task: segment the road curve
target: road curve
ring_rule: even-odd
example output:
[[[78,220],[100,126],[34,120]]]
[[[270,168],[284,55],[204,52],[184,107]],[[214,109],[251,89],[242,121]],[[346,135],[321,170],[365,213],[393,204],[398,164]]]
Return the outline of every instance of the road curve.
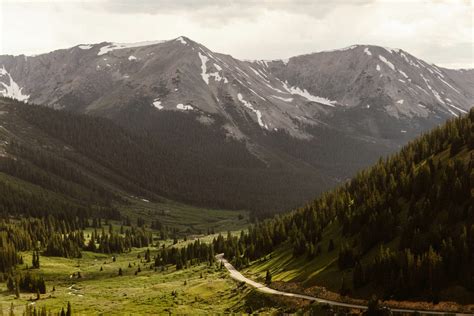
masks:
[[[219,254],[215,256],[217,260],[222,263],[229,272],[231,277],[236,280],[240,282],[244,282],[249,285],[255,288],[259,291],[264,293],[304,299],[334,306],[366,310],[368,306],[362,305],[352,304],[329,300],[306,295],[286,292],[276,290],[268,287],[260,283],[254,281],[248,278],[243,275],[230,263],[224,258],[224,254]],[[390,308],[391,312],[412,313],[419,312],[420,314],[427,315],[443,315],[447,314],[454,315],[464,315],[468,316],[473,314],[463,314],[450,312],[434,311],[416,310],[406,309]]]

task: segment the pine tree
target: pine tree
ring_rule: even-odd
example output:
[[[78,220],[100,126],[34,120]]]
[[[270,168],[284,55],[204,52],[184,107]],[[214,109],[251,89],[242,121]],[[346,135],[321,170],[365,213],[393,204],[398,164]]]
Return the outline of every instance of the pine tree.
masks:
[[[33,251],[32,256],[32,267],[35,269],[39,269],[40,267],[40,259],[39,252],[37,251]]]
[[[354,268],[353,275],[353,285],[354,289],[357,289],[361,287],[365,284],[365,280],[364,271],[362,265],[359,263],[361,262],[357,262]]]
[[[328,252],[332,252],[335,248],[335,247],[333,239],[330,239],[328,247]]]
[[[20,280],[19,276],[16,276],[15,281],[15,294],[16,298],[19,298],[20,296]]]
[[[70,301],[69,303],[68,301],[67,306],[66,316],[71,316],[72,314],[72,309]]]
[[[265,284],[269,285],[270,283],[271,285],[272,280],[272,276],[269,270],[267,270],[266,273],[265,280]]]
[[[344,296],[348,295],[350,293],[350,289],[346,279],[345,275],[343,275],[342,280],[340,292],[341,295]]]

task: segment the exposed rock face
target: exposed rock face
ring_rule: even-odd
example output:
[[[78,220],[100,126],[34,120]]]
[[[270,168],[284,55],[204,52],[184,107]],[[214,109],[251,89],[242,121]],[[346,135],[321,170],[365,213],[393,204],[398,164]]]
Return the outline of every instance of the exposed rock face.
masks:
[[[3,94],[40,104],[46,104],[58,108],[88,113],[96,112],[107,116],[137,99],[147,99],[150,106],[158,110],[194,111],[204,114],[218,114],[225,118],[227,130],[238,137],[244,136],[242,130],[233,123],[232,116],[226,108],[226,99],[231,100],[237,112],[247,114],[264,130],[286,129],[290,134],[300,137],[309,137],[307,133],[299,128],[301,124],[320,124],[323,117],[335,115],[340,109],[360,108],[369,111],[381,109],[395,119],[410,120],[414,118],[444,118],[466,112],[473,105],[472,71],[458,71],[443,69],[425,62],[402,50],[362,45],[356,45],[343,49],[298,56],[285,61],[240,61],[230,56],[212,52],[203,46],[184,37],[169,41],[126,44],[103,43],[92,45],[82,45],[33,57],[19,56],[0,56],[0,63],[3,67],[0,76],[4,89]]]
[[[258,61],[242,61],[227,55],[213,52],[202,45],[183,36],[173,40],[129,44],[107,43],[81,45],[32,57],[22,56],[0,56],[0,94],[18,99],[76,112],[104,116],[131,128],[141,128],[158,131],[156,126],[165,112],[195,116],[198,122],[212,131],[223,130],[228,137],[244,141],[248,150],[270,165],[280,164],[314,172],[323,178],[320,186],[313,184],[312,189],[324,189],[351,175],[358,169],[371,163],[381,155],[391,152],[420,133],[450,118],[467,112],[474,105],[474,70],[450,70],[431,65],[402,50],[365,45],[356,45],[342,49],[292,57],[288,60]],[[187,137],[186,126],[169,127],[163,137],[178,133],[180,137]]]

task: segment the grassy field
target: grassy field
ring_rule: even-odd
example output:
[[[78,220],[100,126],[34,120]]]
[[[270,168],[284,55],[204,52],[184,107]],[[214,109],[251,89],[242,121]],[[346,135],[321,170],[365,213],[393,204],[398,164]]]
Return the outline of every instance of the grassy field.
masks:
[[[207,234],[208,229],[221,232],[240,230],[249,226],[249,213],[246,211],[236,211],[219,209],[201,208],[161,198],[157,201],[151,201],[133,196],[127,196],[124,192],[117,189],[115,192],[127,198],[129,203],[125,204],[116,203],[115,205],[121,212],[122,216],[129,216],[132,222],[136,223],[136,219],[140,217],[148,224],[155,220],[159,220],[164,225],[178,230],[182,236],[193,234]],[[0,181],[7,183],[12,186],[28,192],[44,195],[56,200],[61,200],[66,198],[62,195],[43,188],[37,185],[22,180],[0,172]]]
[[[136,197],[129,197],[130,205],[117,205],[123,215],[128,215],[134,221],[138,216],[150,223],[154,220],[159,220],[163,225],[177,229],[181,232],[188,234],[206,234],[209,228],[217,232],[222,231],[222,232],[239,230],[245,228],[249,225],[249,215],[247,211],[234,211],[218,209],[200,208],[164,199],[157,201],[149,201]]]
[[[321,246],[322,252],[312,260],[308,260],[305,255],[294,259],[292,249],[286,244],[282,245],[269,255],[256,261],[252,262],[250,266],[243,271],[245,275],[259,281],[264,282],[267,269],[271,272],[273,281],[291,282],[295,282],[299,284],[304,288],[316,286],[320,286],[337,293],[341,288],[342,282],[344,277],[348,285],[352,287],[352,269],[341,271],[338,266],[337,260],[341,243],[346,242],[350,242],[352,240],[342,237],[341,227],[336,221],[327,227],[324,231]],[[366,263],[372,261],[380,249],[375,247],[362,257],[361,262]],[[398,242],[398,238],[386,244],[383,247],[396,249]],[[328,252],[329,241],[332,239],[334,243],[334,250]],[[373,291],[373,288],[366,287],[364,292],[359,294],[365,294]]]
[[[241,312],[249,308],[249,302],[255,301],[255,292],[230,279],[226,270],[220,270],[217,264],[211,266],[203,264],[176,271],[173,266],[168,266],[165,271],[150,269],[148,264],[137,258],[138,254],[143,254],[146,249],[134,249],[131,253],[119,255],[114,263],[111,256],[107,255],[85,252],[82,259],[69,259],[54,257],[41,257],[41,267],[30,272],[42,274],[46,279],[47,293],[42,295],[40,300],[36,300],[36,293],[21,293],[20,299],[16,299],[13,293],[8,292],[4,283],[0,283],[0,305],[7,315],[13,302],[15,314],[21,314],[27,304],[33,304],[38,307],[46,306],[56,313],[70,301],[75,314],[207,314]],[[261,312],[271,313],[276,310],[264,305],[258,307]],[[31,262],[31,253],[23,253],[25,263]],[[77,272],[81,273],[82,278],[73,277]],[[123,271],[123,276],[117,275],[120,267]],[[134,275],[140,265],[141,273]],[[23,270],[26,266],[20,266],[18,270]],[[128,268],[130,262],[132,268]]]
[[[293,258],[292,250],[285,243],[269,255],[252,263],[244,272],[245,274],[261,281],[265,279],[265,275],[267,270],[271,271],[273,281],[296,282],[300,282],[306,287],[311,286],[316,284],[323,285],[332,290],[339,289],[342,280],[340,272],[337,267],[338,250],[341,243],[341,227],[336,223],[332,223],[323,233],[323,241],[321,245],[322,253],[312,260],[308,260],[304,255],[298,258]],[[335,248],[329,252],[328,248],[330,239],[333,240]]]
[[[26,192],[53,200],[81,206],[101,205],[105,202],[92,193],[96,187],[108,192],[112,198],[107,203],[111,202],[123,215],[128,216],[134,223],[139,216],[149,225],[154,220],[158,220],[164,225],[177,230],[180,236],[195,234],[197,235],[206,234],[209,230],[217,232],[239,230],[248,226],[249,213],[245,210],[233,211],[194,206],[170,200],[154,192],[150,192],[120,173],[103,164],[100,159],[91,159],[78,148],[73,148],[62,140],[41,130],[27,122],[13,111],[0,111],[0,154],[22,162],[24,166],[28,166],[25,173],[16,174],[7,168],[0,170],[0,181],[9,184],[17,190]],[[6,145],[15,143],[54,159],[58,162],[82,175],[83,181],[73,179],[59,172],[44,170],[44,166],[27,155],[23,155]],[[4,109],[10,101],[1,98],[0,103],[0,110]],[[31,174],[37,175],[32,178]]]
[[[352,241],[342,237],[340,224],[333,223],[323,231],[322,253],[310,261],[304,256],[293,258],[293,250],[287,243],[283,244],[270,254],[258,260],[251,262],[250,266],[241,271],[244,275],[261,283],[265,282],[266,270],[270,271],[272,276],[273,288],[291,292],[304,292],[308,290],[307,294],[335,300],[347,299],[340,297],[339,293],[344,278],[351,291],[349,297],[356,300],[365,300],[375,293],[382,297],[384,289],[375,287],[372,283],[357,290],[352,289],[352,269],[340,270],[337,262],[340,244]],[[395,307],[405,308],[443,310],[459,310],[470,311],[474,310],[472,303],[472,292],[467,292],[464,288],[452,286],[441,293],[443,303],[433,304],[422,301],[399,301],[389,300],[385,302]],[[364,263],[371,262],[379,251],[379,246],[375,246],[360,259]],[[384,248],[398,249],[399,237],[383,245]],[[335,249],[329,253],[328,248],[330,238],[334,241]],[[465,305],[455,304],[456,300],[461,300]]]

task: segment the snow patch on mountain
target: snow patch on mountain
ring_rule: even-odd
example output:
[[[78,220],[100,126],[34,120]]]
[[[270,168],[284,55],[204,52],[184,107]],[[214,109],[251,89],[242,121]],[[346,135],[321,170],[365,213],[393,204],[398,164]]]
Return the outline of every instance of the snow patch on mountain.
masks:
[[[444,76],[436,65],[432,64],[433,69],[440,77],[444,78]]]
[[[430,91],[431,89],[431,91],[437,100],[441,103],[445,105],[446,104],[444,100],[440,97],[439,93],[429,84],[430,80],[424,77],[423,74],[420,73],[420,75],[425,82],[425,83]]]
[[[137,60],[137,57],[136,57],[132,55],[128,57],[129,62],[130,61]]]
[[[177,41],[183,44],[183,45],[187,45],[187,43],[184,39],[183,37],[179,37],[175,40]]]
[[[404,76],[404,77],[408,79],[409,78],[407,74],[401,70],[399,69],[398,68],[398,72]]]
[[[159,98],[155,98],[157,99],[154,99],[153,104],[153,106],[159,110],[162,110],[164,108],[161,104],[161,102]]]
[[[402,52],[400,52],[400,56],[408,63],[410,63],[410,61],[406,55]]]
[[[440,77],[437,78],[449,87],[458,93],[462,93],[461,92],[450,84]]]
[[[216,61],[218,61],[228,68],[229,68],[229,65],[221,59],[218,57],[214,55],[209,51],[208,50],[207,54]],[[201,49],[204,53],[206,53],[205,51]]]
[[[108,53],[114,50],[124,49],[129,48],[133,48],[137,47],[148,46],[158,44],[165,42],[166,41],[143,41],[145,42],[127,43],[112,43],[101,47],[97,55],[100,56]]]
[[[379,64],[376,65],[376,70],[380,72],[381,70],[381,68]]]
[[[250,69],[259,77],[263,80],[267,82],[268,82],[267,78],[266,78],[263,76],[262,75],[259,71],[255,70],[254,68],[249,66]]]
[[[383,56],[381,55],[379,55],[379,59],[383,62],[393,70],[395,70],[395,66]]]
[[[274,87],[267,83],[265,83],[266,86],[275,91],[283,94],[287,94],[287,92],[285,92],[279,89]]]
[[[453,104],[452,103],[449,99],[445,99],[449,102],[447,104],[453,108],[459,111],[464,114],[467,114],[468,112],[458,107]]]
[[[83,50],[87,50],[92,48],[94,46],[92,45],[89,44],[85,45],[80,45],[77,47]]]
[[[201,76],[205,83],[209,85],[209,78],[212,77],[217,81],[219,82],[223,79],[224,83],[228,83],[228,79],[227,78],[220,75],[219,72],[207,73],[207,63],[210,59],[205,55],[201,54],[201,52],[198,52],[199,57],[201,61]],[[223,68],[218,65],[214,63],[214,65],[219,71]]]
[[[198,52],[199,57],[201,61],[201,71],[202,69],[201,76],[202,78],[206,84],[209,84],[209,76],[207,73],[207,68],[206,64],[209,59],[208,58],[208,57],[202,54],[200,53],[202,52]]]
[[[427,92],[429,91],[427,91],[423,88],[417,84],[415,84],[415,88],[416,87],[426,94],[426,95],[430,96],[430,93]]]
[[[367,46],[364,50],[364,53],[368,55],[368,56],[372,56],[372,54]]]
[[[445,103],[442,99],[437,91],[433,89],[431,89],[433,93],[433,94],[440,103],[445,104]]]
[[[273,95],[271,95],[272,97],[286,102],[292,102],[293,100],[293,98],[284,98],[279,96]]]
[[[402,99],[399,100],[395,103],[399,104],[403,104],[404,102],[404,100]]]
[[[453,116],[458,117],[460,116],[451,110],[449,108],[448,110]]]
[[[0,90],[0,94],[5,97],[9,97],[20,101],[26,101],[29,99],[30,95],[23,94],[22,91],[23,88],[19,87],[19,86],[13,79],[9,73],[5,68],[3,64],[1,69],[0,67],[0,78],[6,76],[8,76],[9,82],[8,84],[3,82],[0,82],[0,83],[3,87],[4,88]]]
[[[251,92],[264,101],[268,101],[267,100],[252,89],[249,87],[247,87]]]
[[[176,107],[177,109],[186,111],[195,109],[190,105],[184,105],[180,103],[181,104],[177,104]]]
[[[250,78],[250,76],[245,72],[243,70],[236,66],[235,68],[242,74],[245,75],[245,76]]]
[[[268,79],[267,73],[267,69],[266,71],[265,67],[260,68],[262,69],[258,68],[257,67],[257,71],[266,78]]]
[[[402,58],[409,64],[412,66],[417,67],[415,68],[420,68],[420,66],[418,64],[407,57],[405,53],[400,50],[399,53]]]
[[[298,87],[294,87],[296,86],[289,87],[287,82],[283,82],[283,87],[290,93],[294,95],[299,95],[305,98],[309,101],[315,102],[333,107],[335,107],[335,103],[337,103],[337,101],[330,100],[326,98],[312,95],[305,89],[301,89]]]
[[[244,99],[241,93],[238,93],[237,96],[239,100],[245,107],[249,109],[256,114],[258,123],[261,127],[267,129],[268,131],[268,126],[263,122],[262,115],[261,111],[255,109],[252,104],[248,102],[245,100]]]

